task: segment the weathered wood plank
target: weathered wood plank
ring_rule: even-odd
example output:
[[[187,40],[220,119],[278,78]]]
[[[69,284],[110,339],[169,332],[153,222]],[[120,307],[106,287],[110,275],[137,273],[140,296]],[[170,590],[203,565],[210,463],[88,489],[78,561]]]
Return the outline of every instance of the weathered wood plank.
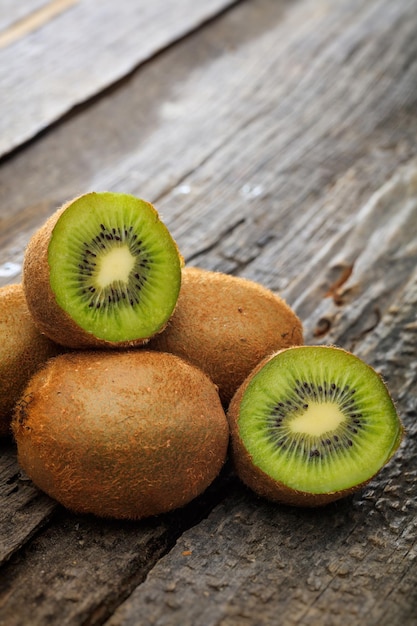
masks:
[[[283,292],[302,316],[308,341],[332,341],[352,348],[385,374],[409,431],[399,454],[364,493],[320,511],[297,511],[259,501],[236,483],[225,483],[205,512],[221,501],[207,520],[182,535],[177,545],[139,584],[161,554],[172,545],[156,523],[150,535],[141,524],[126,527],[62,514],[18,552],[2,570],[0,621],[30,617],[35,625],[63,610],[62,624],[102,623],[120,601],[139,585],[109,623],[132,624],[139,610],[145,624],[263,624],[282,614],[284,623],[322,623],[411,624],[416,605],[415,540],[416,489],[415,448],[415,383],[416,228],[413,181],[417,116],[417,43],[414,36],[417,16],[414,2],[279,2],[265,0],[243,4],[141,69],[108,97],[81,112],[1,165],[1,255],[20,264],[26,238],[56,205],[83,190],[106,188],[128,191],[156,201],[188,261],[249,276]],[[74,576],[72,561],[80,559],[76,535],[64,540],[70,524],[82,524],[88,549]],[[65,581],[65,595],[50,581],[59,573]],[[41,579],[43,595],[30,602],[27,591],[38,589]],[[110,541],[97,552],[93,547],[107,531]],[[133,574],[144,546],[148,546],[138,575]],[[104,578],[88,562],[105,563]],[[120,535],[122,547],[120,561],[114,557]],[[89,585],[89,575],[97,582],[97,596]]]
[[[131,0],[102,0],[99,4],[94,0],[79,0],[75,2],[60,1],[47,3],[38,20],[28,15],[29,27],[14,30],[12,25],[0,34],[0,90],[1,94],[0,137],[0,156],[9,152],[38,133],[78,104],[84,102],[130,72],[138,65],[185,35],[235,2],[237,0],[213,0],[209,3],[197,3],[190,0],[157,0],[137,3]]]
[[[340,21],[308,4],[296,5],[284,14],[285,3],[257,3],[233,12],[230,20],[222,20],[216,30],[208,29],[160,58],[156,66],[146,66],[115,94],[69,122],[0,168],[1,222],[0,263],[21,261],[24,245],[33,228],[57,205],[84,190],[107,188],[128,191],[157,202],[188,260],[213,267],[248,273],[280,291],[300,274],[299,267],[310,262],[305,241],[319,228],[324,242],[337,231],[347,214],[355,211],[398,165],[416,153],[413,135],[417,130],[415,112],[415,50],[413,2],[378,10],[379,6],[338,3]],[[396,31],[403,49],[400,55],[392,41],[393,10],[398,12]],[[374,57],[379,57],[382,69],[369,96],[368,88],[375,66]],[[359,92],[361,83],[368,108],[357,112],[355,122],[347,124],[346,118],[363,105]],[[351,82],[354,75],[367,77],[362,82]],[[333,59],[336,40],[341,48]],[[329,88],[321,87],[324,75]],[[295,230],[290,228],[296,211]],[[309,59],[315,58],[314,73]],[[209,64],[202,73],[200,63]],[[21,230],[15,229],[19,215]],[[250,10],[250,28],[246,21]]]
[[[360,500],[347,501],[330,507],[325,512],[285,509],[257,500],[238,490],[205,521],[181,537],[174,549],[156,565],[145,582],[106,624],[110,626],[135,624],[139,613],[144,624],[192,626],[226,624],[230,626],[240,624],[307,624],[328,626],[347,623],[373,625],[414,624],[417,605],[415,592],[416,576],[414,565],[416,556],[415,528],[406,523],[404,513],[398,513],[398,508],[407,508],[407,514],[416,515],[415,501],[412,497],[415,474],[409,473],[407,501],[397,496],[403,488],[393,479],[382,482],[385,491],[369,489]]]
[[[21,626],[25,624],[43,624],[47,623],[78,626],[102,623],[145,577],[158,558],[172,548],[180,534],[191,525],[198,523],[222,497],[225,487],[223,481],[216,481],[204,494],[182,509],[160,517],[140,522],[125,522],[95,519],[91,516],[76,516],[62,510],[56,514],[52,523],[4,566],[1,572],[0,593],[0,624],[6,626]]]
[[[311,256],[309,270],[292,283],[287,292],[301,316],[305,319],[304,328],[309,339],[331,343],[335,341],[333,326],[336,326],[337,339],[352,351],[363,341],[368,333],[377,332],[381,317],[392,307],[392,303],[403,290],[406,283],[415,270],[417,257],[417,159],[413,159],[394,173],[345,224],[328,242]],[[344,326],[344,332],[340,336],[340,325]]]
[[[146,580],[107,622],[108,626],[132,626],[140,609],[143,623],[189,626],[227,624],[320,624],[324,626],[344,623],[383,624],[414,624],[417,607],[415,560],[417,556],[417,507],[416,488],[417,469],[413,460],[417,454],[416,424],[417,402],[413,390],[417,382],[416,346],[417,342],[416,306],[417,302],[416,238],[393,226],[390,234],[394,242],[402,231],[402,240],[413,264],[406,274],[409,278],[398,293],[394,289],[389,309],[384,308],[385,291],[372,295],[373,304],[387,311],[376,328],[358,341],[357,353],[379,370],[388,381],[407,429],[407,436],[398,455],[363,492],[345,501],[312,511],[301,510],[267,503],[241,490],[230,497],[197,527],[185,532],[173,550],[156,565]],[[374,197],[371,206],[387,202],[392,217],[405,208],[415,209],[415,197],[410,200],[410,188],[405,184],[398,190],[399,180],[416,180],[417,164],[397,176]],[[351,307],[349,315],[341,316],[333,329],[333,341],[343,345],[349,337],[352,317],[357,323],[362,313],[359,307]],[[372,291],[373,274],[364,269],[357,275],[364,290]],[[358,232],[353,228],[345,239],[345,249],[356,250]],[[376,267],[390,265],[389,252],[387,258],[376,257]],[[372,240],[364,242],[363,255],[368,256],[372,250]],[[382,236],[385,230],[383,221],[380,231],[375,223],[376,233]],[[314,284],[308,293],[313,300],[316,290]],[[396,203],[392,203],[394,187]]]
[[[49,4],[51,4],[51,0],[20,0],[17,2],[14,0],[1,0],[0,5],[0,37],[2,36],[3,32],[15,26],[15,25],[23,22],[40,9],[44,8]]]
[[[0,446],[0,564],[4,563],[15,552],[34,534],[44,525],[46,524],[57,505],[52,500],[35,488],[31,481],[21,472],[16,463],[16,448],[8,442],[2,441]]]

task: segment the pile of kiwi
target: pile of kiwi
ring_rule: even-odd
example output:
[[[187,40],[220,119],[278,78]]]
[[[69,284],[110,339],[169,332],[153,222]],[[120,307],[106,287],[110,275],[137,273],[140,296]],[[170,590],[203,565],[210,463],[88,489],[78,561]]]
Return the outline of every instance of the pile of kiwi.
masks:
[[[185,505],[204,491],[218,476],[229,454],[240,479],[258,495],[294,506],[320,506],[354,492],[374,477],[393,455],[402,440],[403,428],[384,382],[375,371],[356,356],[334,346],[304,346],[302,322],[284,300],[256,282],[218,272],[185,266],[177,245],[155,208],[148,202],[128,194],[104,192],[85,194],[65,204],[32,236],[25,253],[22,284],[0,289],[0,434],[12,433],[16,442],[19,464],[36,485],[70,510],[106,517],[137,519],[160,514]]]
[[[0,288],[0,437],[8,436],[10,429],[10,419],[14,406],[21,395],[26,384],[39,367],[51,357],[56,355],[63,350],[39,331],[30,314],[27,305],[22,285],[17,283]]]

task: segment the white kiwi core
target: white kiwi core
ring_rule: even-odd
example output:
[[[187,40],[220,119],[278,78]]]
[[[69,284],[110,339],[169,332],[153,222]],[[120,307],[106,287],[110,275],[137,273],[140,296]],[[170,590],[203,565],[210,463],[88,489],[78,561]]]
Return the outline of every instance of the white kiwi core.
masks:
[[[293,433],[301,433],[314,436],[319,436],[335,429],[346,420],[343,414],[336,403],[327,404],[320,402],[310,401],[308,408],[302,413],[297,415],[289,422],[288,427]]]
[[[274,480],[294,490],[309,493],[333,493],[352,488],[367,481],[375,475],[389,459],[400,443],[402,435],[402,426],[386,387],[381,378],[372,368],[355,356],[335,347],[319,346],[301,346],[281,351],[272,357],[251,379],[246,387],[239,404],[238,427],[239,438],[255,466]]]
[[[100,265],[97,276],[96,281],[99,287],[104,288],[116,281],[128,282],[130,272],[135,267],[135,257],[130,251],[129,247],[127,245],[112,249],[100,258]]]
[[[153,206],[145,201],[128,194],[105,192],[92,192],[79,197],[67,205],[54,225],[48,247],[48,258],[50,285],[58,306],[63,309],[75,324],[94,337],[115,343],[147,339],[163,328],[174,310],[180,289],[182,261],[175,242]]]

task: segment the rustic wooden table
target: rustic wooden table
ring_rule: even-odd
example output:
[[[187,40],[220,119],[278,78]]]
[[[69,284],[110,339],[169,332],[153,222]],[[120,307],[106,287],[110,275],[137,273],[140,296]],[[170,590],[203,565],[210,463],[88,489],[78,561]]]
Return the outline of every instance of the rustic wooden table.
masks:
[[[303,320],[306,343],[335,343],[356,353],[383,373],[408,432],[398,453],[378,477],[357,495],[318,510],[295,509],[259,500],[238,482],[229,466],[206,493],[183,510],[142,522],[116,522],[71,514],[36,489],[19,469],[12,441],[0,442],[0,625],[212,626],[315,625],[411,626],[417,624],[417,317],[417,0],[213,0],[204,3],[193,0],[99,0],[0,0],[0,285],[19,281],[24,248],[32,233],[58,205],[80,193],[93,190],[127,191],[153,202],[174,235],[187,263],[251,278],[282,294]]]

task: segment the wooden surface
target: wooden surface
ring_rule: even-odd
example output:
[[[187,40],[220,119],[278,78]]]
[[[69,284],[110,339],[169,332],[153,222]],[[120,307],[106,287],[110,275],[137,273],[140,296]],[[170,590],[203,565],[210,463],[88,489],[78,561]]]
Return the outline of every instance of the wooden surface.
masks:
[[[134,2],[130,0],[99,0],[80,0],[20,1],[12,5],[9,0],[5,3],[4,18],[0,12],[0,82],[2,89],[2,115],[0,121],[0,156],[30,139],[77,105],[84,102],[108,87],[131,71],[138,65],[172,44],[231,4],[233,0],[213,0],[197,3],[192,0],[154,0],[150,2]]]
[[[25,246],[31,234],[58,205],[84,191],[108,189],[133,193],[156,203],[188,263],[252,278],[281,293],[303,319],[306,343],[333,343],[354,351],[384,375],[408,432],[398,453],[366,489],[352,497],[318,510],[293,509],[259,500],[239,483],[229,465],[207,493],[184,509],[145,522],[123,523],[73,515],[39,492],[19,470],[12,441],[3,441],[0,462],[0,625],[121,625],[196,626],[320,625],[411,626],[417,622],[417,314],[417,0],[298,0],[257,0],[205,3],[171,0],[166,6],[180,20],[160,18],[162,3],[119,2],[120,36],[102,37],[94,43],[95,65],[82,46],[71,60],[73,74],[53,59],[65,103],[54,89],[48,64],[37,63],[40,49],[50,58],[58,21],[67,41],[80,35],[73,22],[74,11],[92,11],[94,2],[79,1],[45,24],[2,48],[0,73],[2,157],[0,164],[0,285],[18,281]],[[0,13],[0,35],[39,10],[57,9],[57,2],[38,2],[12,20]],[[95,24],[103,31],[110,26],[108,11],[113,2],[94,3]],[[148,12],[147,37],[140,36],[138,5]],[[123,33],[138,34],[137,47]],[[21,85],[16,76],[38,77]],[[2,1],[0,7],[13,11],[14,3]],[[13,59],[13,73],[7,70],[4,59]],[[93,30],[86,20],[82,38]],[[43,112],[32,125],[32,110]]]

